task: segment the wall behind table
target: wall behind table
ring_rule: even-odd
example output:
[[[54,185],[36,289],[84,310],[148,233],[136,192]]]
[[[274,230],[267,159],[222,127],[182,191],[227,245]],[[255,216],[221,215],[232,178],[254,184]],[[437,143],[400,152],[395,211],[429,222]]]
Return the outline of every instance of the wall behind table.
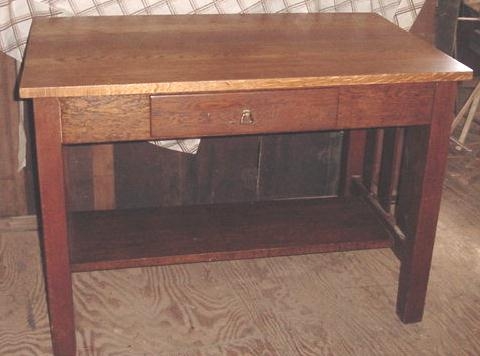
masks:
[[[162,149],[147,143],[130,143],[74,146],[66,148],[67,178],[69,182],[68,202],[72,210],[123,208],[160,205],[173,205],[221,202],[246,201],[304,196],[331,195],[336,193],[341,145],[341,133],[328,132],[290,135],[249,136],[232,138],[211,138],[202,140],[198,155],[190,155]],[[16,149],[18,110],[13,98],[15,74],[14,61],[2,54],[1,65],[0,147],[0,216],[24,215],[34,213],[30,161],[26,172],[16,172]],[[412,30],[428,39],[433,39],[435,0],[427,0]],[[5,74],[11,79],[8,83],[3,80]]]

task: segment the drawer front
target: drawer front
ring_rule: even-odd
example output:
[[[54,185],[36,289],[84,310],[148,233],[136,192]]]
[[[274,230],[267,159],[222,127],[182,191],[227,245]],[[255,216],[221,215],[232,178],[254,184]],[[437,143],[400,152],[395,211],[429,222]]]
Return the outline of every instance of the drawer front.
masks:
[[[326,88],[324,89],[311,89],[224,93],[216,93],[181,95],[160,95],[151,97],[151,133],[154,138],[176,138],[210,136],[288,132],[310,131],[335,128],[337,120],[338,96],[338,88]]]
[[[420,83],[418,84],[401,84],[345,87],[340,89],[338,124],[338,128],[355,128],[378,127],[417,125],[427,124],[431,122],[432,109],[435,87],[433,83]]]

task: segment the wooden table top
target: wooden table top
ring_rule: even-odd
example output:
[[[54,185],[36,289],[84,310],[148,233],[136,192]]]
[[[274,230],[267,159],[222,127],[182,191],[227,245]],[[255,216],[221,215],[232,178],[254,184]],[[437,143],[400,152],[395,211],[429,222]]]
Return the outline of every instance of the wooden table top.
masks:
[[[463,0],[463,3],[467,6],[471,8],[473,10],[477,12],[480,12],[480,0]]]
[[[318,14],[295,14],[140,16],[50,18],[35,18],[31,29],[20,87],[20,94],[22,98],[43,97],[220,91],[369,84],[466,80],[472,77],[470,69],[432,47],[427,43],[375,14]]]

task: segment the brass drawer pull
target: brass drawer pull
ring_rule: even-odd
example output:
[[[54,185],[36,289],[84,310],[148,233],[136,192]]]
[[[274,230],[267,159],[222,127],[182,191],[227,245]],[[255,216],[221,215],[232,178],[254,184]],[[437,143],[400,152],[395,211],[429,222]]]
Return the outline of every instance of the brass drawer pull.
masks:
[[[242,115],[240,120],[240,124],[246,125],[248,124],[252,124],[254,123],[254,119],[253,119],[251,110],[247,109],[246,109],[242,111]]]

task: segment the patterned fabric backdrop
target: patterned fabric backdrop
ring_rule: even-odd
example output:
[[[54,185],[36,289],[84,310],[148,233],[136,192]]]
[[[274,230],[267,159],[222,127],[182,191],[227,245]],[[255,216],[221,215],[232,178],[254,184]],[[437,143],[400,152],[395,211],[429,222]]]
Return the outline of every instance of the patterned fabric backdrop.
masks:
[[[425,0],[159,0],[11,0],[0,0],[0,50],[21,62],[23,56],[32,18],[38,16],[85,16],[172,14],[197,14],[260,13],[293,12],[375,12],[379,14],[403,28],[408,30],[413,23]],[[198,150],[199,140],[190,140],[156,141],[153,143],[166,148],[189,153],[194,153]]]

